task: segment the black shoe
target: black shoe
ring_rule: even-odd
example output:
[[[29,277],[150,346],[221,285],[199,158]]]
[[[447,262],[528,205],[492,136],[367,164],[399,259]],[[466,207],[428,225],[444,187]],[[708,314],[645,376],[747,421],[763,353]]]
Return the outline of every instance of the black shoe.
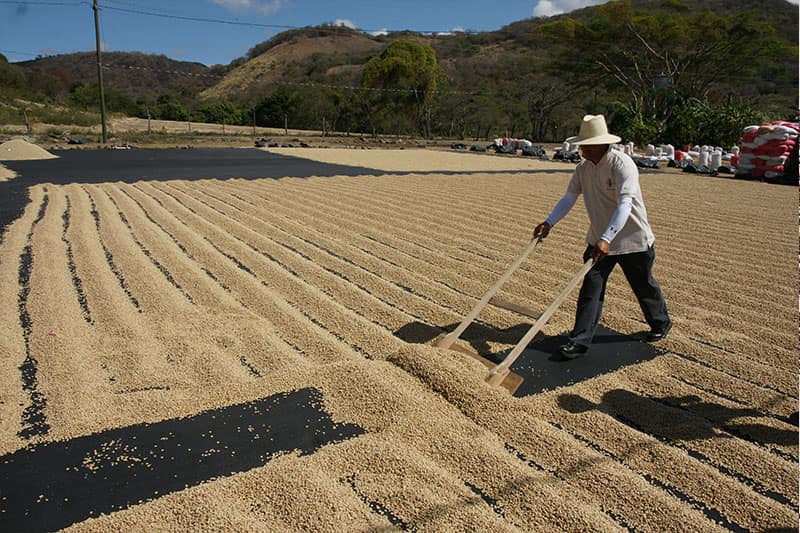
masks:
[[[583,345],[578,344],[570,340],[568,343],[560,347],[559,353],[563,358],[568,359],[573,359],[585,354],[588,352],[588,347]]]
[[[654,329],[647,333],[645,337],[645,341],[651,343],[660,341],[666,339],[668,335],[672,328],[672,323],[670,320],[666,325],[659,329]]]

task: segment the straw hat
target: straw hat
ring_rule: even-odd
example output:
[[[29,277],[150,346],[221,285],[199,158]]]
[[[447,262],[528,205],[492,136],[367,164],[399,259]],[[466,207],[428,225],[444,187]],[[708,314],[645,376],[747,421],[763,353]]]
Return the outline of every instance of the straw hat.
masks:
[[[620,142],[621,138],[615,135],[609,134],[605,120],[604,115],[585,115],[581,124],[578,136],[572,136],[565,141],[577,145],[595,145],[612,144]]]

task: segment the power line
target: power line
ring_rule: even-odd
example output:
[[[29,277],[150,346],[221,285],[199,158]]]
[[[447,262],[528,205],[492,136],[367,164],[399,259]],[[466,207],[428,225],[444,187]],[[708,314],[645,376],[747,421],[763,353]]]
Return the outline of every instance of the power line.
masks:
[[[162,13],[126,8],[104,5],[101,10],[109,10],[157,17],[197,22],[215,23],[240,26],[244,26],[275,29],[299,29],[295,26],[268,24],[230,20],[201,17],[186,16]]]
[[[151,67],[136,65],[129,65],[118,63],[113,63],[108,65],[104,65],[104,68],[126,69],[137,70],[146,70],[154,72],[187,76],[192,77],[202,77],[214,79],[222,79],[225,74],[196,73],[178,70],[168,69],[159,69]],[[779,88],[792,88],[797,87],[788,80],[775,80],[749,75],[735,75],[727,74],[717,82],[722,83],[733,81],[744,82],[772,82],[779,81],[774,85]],[[22,51],[5,49],[0,49],[0,53],[7,53],[23,55],[33,57],[40,57],[38,56],[50,57],[50,55],[26,51]],[[88,51],[78,51],[52,50],[59,54],[88,54],[92,52]],[[334,88],[350,89],[361,88],[352,86],[340,85],[318,84],[316,85]],[[123,51],[103,51],[107,54],[123,53],[130,53]],[[468,92],[455,92],[459,94],[476,94]]]
[[[199,73],[170,69],[161,69],[138,65],[129,65],[117,63],[103,64],[104,70],[137,70],[199,78],[206,78],[216,80],[224,79],[224,74]],[[347,90],[362,90],[361,86],[326,84],[314,82],[301,82],[273,81],[274,85],[311,86]],[[749,76],[726,76],[723,81],[758,82],[769,82],[773,80]],[[7,53],[38,57],[43,54],[30,52],[4,49],[0,49],[0,53]],[[363,88],[371,91],[404,92],[413,92],[413,89]],[[453,94],[474,95],[479,93],[464,91],[440,91],[439,94]],[[788,89],[797,87],[792,84],[779,83],[774,86],[779,89]],[[61,54],[92,53],[88,51],[80,52],[56,51]],[[121,51],[112,53],[126,53]]]
[[[215,79],[223,79],[227,74],[195,73],[184,71],[168,69],[161,69],[138,65],[129,65],[118,63],[104,65],[104,68],[139,70],[143,70],[167,74],[183,75],[193,77],[201,77]],[[269,83],[280,85],[315,86],[336,89],[362,90],[362,87],[358,86],[328,84],[316,82],[303,82],[273,81]],[[761,81],[765,82],[774,81],[762,78],[754,77],[728,77],[719,82],[730,81],[745,81],[754,82]],[[364,88],[368,90],[392,92],[413,92],[414,89],[365,88]],[[439,94],[465,94],[470,95],[479,93],[464,91],[443,91]],[[794,85],[775,84],[778,88],[787,88],[794,87]]]
[[[116,7],[108,4],[115,4],[135,6],[135,2],[123,0],[105,0],[103,5],[99,6],[100,10],[108,10],[183,21],[210,23],[278,30],[305,30],[311,32],[318,32],[323,29],[329,31],[339,29],[343,31],[351,31],[372,34],[379,32],[395,33],[410,32],[421,34],[442,35],[452,35],[453,31],[407,29],[401,30],[352,28],[348,26],[304,26],[269,24],[227,19],[181,15],[163,10],[146,10],[123,7]],[[23,5],[62,6],[86,6],[91,4],[86,1],[62,2],[43,0],[26,0]],[[615,45],[619,42],[592,39],[592,43],[597,44]],[[560,36],[560,40],[565,41],[584,42],[576,37]],[[20,0],[0,0],[0,4],[11,4],[20,5]],[[457,32],[470,35],[484,33],[477,30],[466,30]],[[726,76],[727,80],[759,80],[755,78],[741,78]],[[27,55],[37,56],[41,54],[32,54],[21,52],[15,52]]]
[[[180,11],[164,9],[160,6],[156,7],[147,6],[135,1],[127,0],[103,0],[103,4],[100,9],[107,8],[110,10],[117,10],[128,9],[137,13],[141,12],[150,16],[159,16],[163,18],[174,18],[180,20],[182,16],[192,19],[197,18],[205,22],[209,19],[213,19],[213,17],[188,16],[185,9]],[[243,22],[238,19],[229,20],[227,22]]]
[[[22,6],[84,6],[89,4],[85,1],[71,2],[65,2],[43,1],[32,1],[28,0],[24,1],[18,0],[0,0],[0,4],[8,4]]]
[[[109,4],[131,5],[135,4],[118,0],[107,0],[103,5],[99,6],[101,11],[106,10],[177,20],[259,28],[281,30],[300,30],[304,29],[315,30],[316,28],[308,26],[270,24],[218,18],[182,15],[164,11],[148,10],[114,6]],[[460,30],[456,32],[449,30],[416,30],[406,29],[402,30],[353,28],[348,26],[338,26],[333,25],[325,27],[328,29],[340,28],[344,31],[346,30],[365,33],[376,33],[380,32],[397,33],[408,31],[423,34],[434,34],[443,35],[456,33],[475,34],[482,32],[478,30]],[[86,6],[91,4],[86,1],[66,2],[44,1],[25,1],[23,5],[42,6]],[[21,5],[21,0],[0,0],[0,4]]]
[[[388,92],[413,93],[415,89],[399,89],[375,87],[367,87],[347,85],[328,84],[317,82],[296,82],[281,80],[276,80],[268,82],[273,85],[326,88],[336,90],[364,90],[376,92]],[[171,74],[220,80],[225,78],[224,74],[193,73],[184,71],[165,69],[158,69],[150,67],[134,65],[114,64],[105,64],[104,69],[117,69],[140,70],[149,71],[158,73]],[[441,91],[437,90],[436,93],[442,95],[478,95],[484,93],[465,91]],[[776,84],[776,88],[791,88],[795,85],[786,85]],[[760,78],[747,78],[747,81],[770,81]]]
[[[115,69],[119,70],[123,69],[132,70],[144,70],[159,73],[170,74],[174,74],[183,76],[215,79],[218,80],[224,78],[225,75],[205,73],[195,73],[184,71],[168,69],[155,69],[155,68],[138,65],[127,65],[110,63],[112,64],[104,64],[103,68],[107,70]]]
[[[235,20],[206,17],[200,17],[172,14],[163,12],[126,8],[106,5],[101,8],[103,9],[163,18],[199,22],[222,24],[270,29],[287,30],[298,30],[305,29],[318,30],[318,28],[306,26],[268,24]],[[326,29],[335,28],[339,28],[356,32],[369,33],[383,32],[392,33],[398,33],[408,31],[421,34],[453,34],[453,30],[412,30],[408,29],[402,30],[392,30],[384,28],[378,29],[373,29],[355,28],[347,26],[334,26],[325,26]],[[479,30],[460,30],[456,33],[474,34],[481,33]]]
[[[8,53],[15,54],[24,55],[28,56],[35,57],[42,54],[34,54],[29,52],[25,52],[12,50],[0,49],[0,53],[4,53],[4,54]]]
[[[48,55],[41,52],[36,53],[24,51],[11,50],[5,49],[0,49],[0,53],[5,53],[23,55],[33,57],[49,57],[53,54]],[[51,50],[49,51],[54,52],[59,55],[75,54],[82,53],[91,53],[87,51],[79,51]]]
[[[296,82],[281,80],[276,80],[269,83],[273,85],[303,87],[326,88],[336,90],[363,90],[377,92],[414,93],[416,89],[402,89],[375,87],[364,87],[360,86],[328,84],[316,82]],[[107,70],[116,69],[136,70],[149,71],[159,73],[180,75],[194,77],[208,78],[218,80],[224,79],[225,75],[218,74],[193,73],[182,71],[166,69],[158,69],[150,67],[135,65],[113,64],[104,64],[103,68]],[[454,94],[469,95],[475,95],[480,93],[461,91],[436,91],[437,94],[446,95]]]

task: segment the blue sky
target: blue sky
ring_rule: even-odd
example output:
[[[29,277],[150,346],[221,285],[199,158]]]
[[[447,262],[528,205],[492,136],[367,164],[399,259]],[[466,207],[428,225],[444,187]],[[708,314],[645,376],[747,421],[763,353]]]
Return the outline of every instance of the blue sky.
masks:
[[[147,12],[180,17],[217,19],[278,26],[304,26],[332,22],[372,31],[408,29],[429,32],[444,32],[452,30],[495,30],[509,23],[538,15],[546,16],[600,3],[606,0],[520,0],[498,3],[479,0],[165,0],[99,0],[103,48],[112,51],[137,51],[162,54],[175,59],[212,64],[225,64],[246,54],[247,50],[279,32],[280,28],[254,27],[161,17],[134,12]],[[95,50],[92,0],[0,0],[0,52],[12,62],[32,59],[38,54],[47,55]]]
[[[410,29],[425,32],[445,32],[453,30],[495,30],[509,23],[535,16],[548,16],[602,3],[608,0],[515,0],[504,2],[481,0],[99,0],[101,11],[101,35],[104,49],[112,51],[134,51],[163,54],[174,59],[212,64],[225,64],[246,54],[247,50],[283,30],[267,26],[299,27],[324,23],[337,23],[371,31]],[[32,59],[39,54],[47,55],[95,50],[92,0],[0,0],[0,52],[12,62]],[[184,18],[234,21],[262,25],[261,27],[186,20]],[[797,5],[800,0],[788,0]]]

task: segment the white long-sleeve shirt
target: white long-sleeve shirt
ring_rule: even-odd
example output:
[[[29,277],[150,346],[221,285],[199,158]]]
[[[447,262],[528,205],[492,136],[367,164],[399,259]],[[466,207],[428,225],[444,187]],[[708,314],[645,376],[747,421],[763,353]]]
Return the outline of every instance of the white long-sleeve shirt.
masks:
[[[585,159],[577,166],[566,192],[546,220],[553,227],[574,205],[579,195],[583,194],[590,223],[586,238],[587,244],[594,245],[600,238],[610,243],[610,255],[616,255],[646,251],[653,243],[655,239],[649,224],[639,183],[639,173],[635,163],[630,157],[619,151],[610,149],[597,164]]]

